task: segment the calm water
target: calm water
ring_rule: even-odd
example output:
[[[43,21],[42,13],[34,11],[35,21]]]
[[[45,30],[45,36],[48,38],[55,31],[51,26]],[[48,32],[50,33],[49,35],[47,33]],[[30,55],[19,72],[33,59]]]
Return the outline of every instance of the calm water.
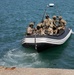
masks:
[[[46,68],[65,68],[74,69],[74,35],[72,34],[68,41],[64,44],[63,45],[58,47],[50,48],[49,49],[42,52],[43,53],[38,53],[33,49],[27,48],[23,48],[21,45],[21,41],[23,38],[25,34],[26,28],[27,27],[29,22],[34,21],[36,22],[36,24],[41,21],[45,7],[46,5],[50,3],[54,3],[55,5],[55,7],[53,8],[49,8],[48,13],[51,14],[50,17],[52,17],[52,15],[58,15],[62,15],[63,17],[67,22],[67,26],[73,29],[74,32],[74,0],[55,0],[57,1],[53,0],[0,0],[0,65],[7,66],[25,67]]]

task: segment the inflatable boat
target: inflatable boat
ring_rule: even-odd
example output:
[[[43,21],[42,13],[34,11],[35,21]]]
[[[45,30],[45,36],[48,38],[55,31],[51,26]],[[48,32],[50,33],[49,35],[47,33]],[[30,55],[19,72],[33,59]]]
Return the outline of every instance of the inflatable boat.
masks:
[[[22,46],[27,47],[32,47],[38,50],[38,51],[43,49],[48,48],[51,46],[61,45],[65,43],[68,39],[70,36],[72,32],[72,29],[68,28],[65,28],[65,30],[62,30],[58,33],[60,34],[52,35],[26,35],[22,41]]]
[[[64,44],[69,38],[72,32],[72,29],[66,27],[64,30],[60,30],[58,34],[54,35],[47,35],[49,34],[43,35],[36,35],[38,34],[32,35],[26,35],[22,41],[22,46],[27,47],[32,47],[36,49],[38,51],[40,51],[50,47],[51,46],[56,46]],[[42,19],[43,21],[46,13],[47,8],[52,7],[55,5],[53,3],[49,3],[51,4],[47,5],[43,15]]]

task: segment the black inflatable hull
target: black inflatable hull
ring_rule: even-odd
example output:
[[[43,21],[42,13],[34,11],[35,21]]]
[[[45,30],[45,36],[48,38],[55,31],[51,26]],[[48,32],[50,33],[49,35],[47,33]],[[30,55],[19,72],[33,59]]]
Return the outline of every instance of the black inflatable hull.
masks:
[[[32,47],[34,49],[35,49],[39,52],[44,50],[47,49],[52,46],[57,46],[55,44],[51,44],[43,43],[35,44],[37,45],[30,43],[31,44],[28,43],[24,43],[26,44],[22,44],[22,46],[27,48]]]
[[[36,35],[30,36],[25,36],[24,40],[23,41],[22,46],[27,47],[31,47],[35,49],[39,52],[49,48],[49,47],[54,46],[61,45],[66,42],[66,41],[70,36],[72,32],[72,30],[68,28],[66,28],[65,31],[61,31],[59,35],[51,35],[53,36],[49,35],[41,35],[43,36],[38,35],[34,36]]]

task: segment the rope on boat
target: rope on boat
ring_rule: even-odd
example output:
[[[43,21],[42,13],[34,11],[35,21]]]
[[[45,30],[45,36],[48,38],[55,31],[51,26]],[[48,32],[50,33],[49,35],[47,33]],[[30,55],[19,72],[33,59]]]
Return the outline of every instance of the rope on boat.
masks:
[[[37,47],[36,38],[36,33],[35,35],[35,48],[37,51]]]

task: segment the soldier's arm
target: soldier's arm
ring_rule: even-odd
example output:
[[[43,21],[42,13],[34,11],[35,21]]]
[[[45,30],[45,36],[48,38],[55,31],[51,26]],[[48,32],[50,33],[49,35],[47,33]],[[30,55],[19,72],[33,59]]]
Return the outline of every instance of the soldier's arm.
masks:
[[[43,26],[47,25],[46,24],[46,18],[43,23]]]
[[[61,21],[65,24],[63,25],[66,25],[67,22],[64,20]]]

